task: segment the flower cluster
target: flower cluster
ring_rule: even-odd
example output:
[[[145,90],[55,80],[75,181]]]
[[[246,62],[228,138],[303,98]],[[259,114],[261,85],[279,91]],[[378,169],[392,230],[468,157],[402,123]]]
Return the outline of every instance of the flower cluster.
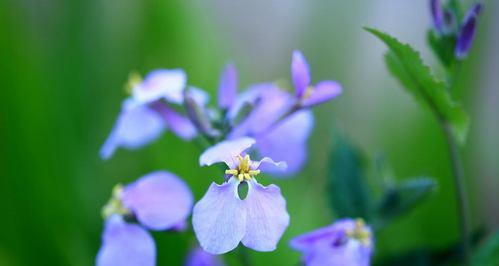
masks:
[[[101,248],[97,257],[97,265],[155,265],[156,251],[154,242],[147,230],[175,230],[186,227],[185,220],[192,211],[192,226],[200,247],[195,247],[186,260],[186,265],[222,265],[220,259],[212,254],[221,254],[231,251],[240,244],[258,251],[273,251],[290,223],[285,199],[276,185],[262,186],[256,178],[263,172],[279,176],[288,176],[296,173],[304,166],[307,156],[307,141],[313,126],[313,117],[310,108],[341,95],[342,87],[336,81],[322,81],[312,85],[309,67],[302,53],[296,50],[292,55],[291,74],[294,93],[290,93],[275,83],[262,83],[250,86],[244,91],[238,92],[238,74],[234,64],[227,65],[221,75],[216,108],[209,105],[207,92],[187,85],[187,76],[181,69],[153,71],[142,80],[137,74],[131,75],[128,85],[131,96],[123,101],[121,112],[111,133],[101,149],[101,158],[109,159],[118,147],[134,149],[152,142],[168,129],[184,140],[201,139],[206,148],[198,160],[202,167],[224,162],[227,168],[222,174],[224,178],[223,184],[212,183],[205,194],[193,207],[193,197],[187,185],[179,178],[169,172],[154,172],[124,187],[117,186],[110,201],[103,209],[105,224]],[[368,255],[363,248],[353,248],[354,240],[371,247],[370,230],[365,237],[363,229],[357,224],[353,227],[342,222],[333,228],[335,240],[328,233],[324,241],[337,243],[335,250],[336,257],[326,259],[344,261],[340,258],[344,253],[347,257],[358,251]],[[307,254],[307,264],[313,265],[322,254],[314,248],[305,248],[303,242],[327,248],[319,242],[297,238],[292,245]],[[250,155],[263,158],[257,161],[251,160]],[[247,186],[246,196],[239,190]]]
[[[482,8],[482,3],[474,3],[467,11],[465,15],[461,19],[459,7],[450,3],[445,6],[442,5],[441,0],[430,0],[431,13],[433,22],[434,29],[439,36],[445,40],[449,39],[454,45],[454,54],[457,59],[462,59],[466,57],[472,45],[475,36],[477,20]]]

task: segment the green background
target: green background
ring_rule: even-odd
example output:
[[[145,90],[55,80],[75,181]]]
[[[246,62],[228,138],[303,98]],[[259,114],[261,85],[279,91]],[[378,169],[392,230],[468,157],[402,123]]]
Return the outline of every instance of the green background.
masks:
[[[102,223],[100,208],[109,198],[113,185],[119,182],[129,182],[153,170],[166,169],[185,178],[198,200],[212,181],[222,181],[216,169],[200,168],[196,162],[200,152],[194,144],[184,142],[168,133],[160,140],[137,151],[119,150],[110,161],[101,161],[98,151],[111,129],[125,94],[123,86],[131,69],[144,73],[156,68],[185,68],[190,84],[206,89],[214,97],[220,71],[226,61],[233,61],[239,68],[242,88],[254,82],[283,79],[289,80],[290,55],[294,48],[302,49],[311,64],[313,80],[334,79],[343,83],[344,94],[336,100],[315,109],[316,124],[309,142],[309,161],[304,171],[291,180],[263,178],[261,183],[278,183],[287,201],[292,222],[276,251],[271,253],[249,252],[256,265],[295,265],[300,256],[286,245],[291,237],[331,222],[334,217],[327,204],[325,176],[334,123],[371,157],[378,152],[385,154],[399,178],[422,175],[435,176],[440,186],[429,200],[376,236],[376,252],[378,256],[403,252],[415,247],[442,247],[458,240],[457,213],[445,142],[436,121],[429,111],[421,109],[386,72],[382,58],[385,46],[360,28],[365,25],[377,27],[422,50],[423,57],[441,73],[424,40],[430,20],[426,1],[318,1],[150,0],[139,1],[81,0],[24,1],[2,0],[0,7],[0,265],[92,265],[99,246]],[[470,138],[463,152],[466,169],[467,187],[472,199],[473,224],[492,230],[499,225],[499,137],[499,99],[497,70],[499,61],[498,1],[488,1],[485,6],[476,41],[469,58],[462,67],[455,96],[461,97],[472,118]],[[159,258],[158,265],[181,265],[185,255],[195,242],[192,231],[182,234],[165,232],[155,233]],[[228,264],[237,265],[235,253],[224,257]]]

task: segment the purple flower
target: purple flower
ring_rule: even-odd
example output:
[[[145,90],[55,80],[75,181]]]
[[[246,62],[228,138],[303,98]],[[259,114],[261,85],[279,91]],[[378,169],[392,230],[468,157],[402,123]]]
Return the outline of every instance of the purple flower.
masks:
[[[476,3],[468,10],[462,23],[459,32],[457,39],[455,50],[455,54],[458,59],[464,59],[467,55],[472,45],[475,36],[476,30],[477,19],[480,13],[482,8],[482,4]]]
[[[169,129],[183,139],[191,139],[197,134],[196,130],[190,121],[185,117],[181,115],[168,106],[167,103],[179,104],[183,104],[183,93],[186,83],[186,76],[184,72],[179,69],[173,70],[156,70],[147,75],[142,82],[139,77],[134,76],[130,82],[132,96],[123,101],[121,112],[111,133],[101,149],[100,154],[102,158],[106,159],[110,158],[118,147],[124,147],[130,149],[135,149],[140,147],[157,139],[165,130]]]
[[[193,202],[193,197],[187,185],[175,175],[164,171],[157,171],[144,176],[132,183],[124,187],[118,185],[113,191],[113,196],[103,210],[103,216],[107,219],[102,239],[102,245],[98,253],[96,261],[97,266],[119,265],[130,266],[140,266],[155,265],[156,251],[154,241],[146,229],[157,230],[163,230],[176,229],[183,224],[190,213]],[[134,217],[140,224],[133,224],[124,220],[129,217]]]
[[[266,187],[259,184],[255,178],[260,172],[260,165],[264,164],[281,169],[287,167],[284,162],[277,163],[267,157],[259,161],[253,161],[243,152],[254,144],[255,140],[248,138],[242,138],[222,142],[208,149],[200,156],[200,165],[210,165],[223,161],[230,169],[225,171],[226,179],[224,183],[220,185],[212,183],[208,190],[201,200],[194,205],[192,220],[193,227],[197,238],[202,248],[207,252],[213,254],[221,254],[233,250],[240,242],[247,247],[259,251],[271,251],[275,249],[280,238],[289,224],[289,216],[286,209],[286,202],[277,186],[271,185]],[[238,195],[238,188],[244,181],[248,186],[247,196],[243,199]]]
[[[311,85],[311,80],[309,66],[304,56],[300,51],[297,50],[293,52],[291,67],[291,73],[292,79],[299,105],[303,107],[310,107],[330,100],[341,94],[342,88],[340,84],[334,81],[330,81],[328,80],[319,82],[314,86]]]
[[[430,6],[433,23],[433,25],[435,29],[438,33],[442,33],[445,26],[444,25],[444,12],[440,0],[430,0]]]
[[[237,89],[238,75],[236,67],[232,64],[227,64],[221,75],[220,82],[218,90],[218,104],[221,109],[229,109],[235,100],[237,93]]]
[[[370,265],[370,260],[373,250],[373,239],[371,230],[361,219],[357,220],[349,219],[342,219],[330,225],[302,235],[291,240],[290,244],[292,248],[302,253],[303,262],[308,266],[320,266],[324,265],[333,266],[341,266],[345,265],[354,266],[366,266]]]
[[[189,254],[186,260],[185,265],[186,266],[224,266],[224,264],[221,259],[217,256],[206,252],[202,249],[198,247],[195,247]]]

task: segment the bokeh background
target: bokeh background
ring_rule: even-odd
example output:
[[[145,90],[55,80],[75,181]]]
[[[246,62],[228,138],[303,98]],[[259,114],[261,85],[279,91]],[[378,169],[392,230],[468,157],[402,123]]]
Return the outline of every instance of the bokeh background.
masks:
[[[344,85],[344,94],[334,101],[315,109],[316,125],[309,142],[310,160],[303,172],[289,180],[261,180],[265,184],[276,182],[288,201],[291,223],[275,253],[250,253],[256,265],[296,265],[300,255],[288,248],[287,241],[293,236],[329,223],[335,218],[327,204],[325,180],[328,154],[332,143],[333,123],[371,157],[378,152],[383,152],[400,179],[420,175],[434,176],[439,182],[438,190],[422,205],[376,235],[376,256],[398,254],[417,247],[443,247],[458,240],[457,213],[445,142],[436,121],[429,111],[422,109],[388,74],[381,56],[386,49],[381,42],[361,29],[366,24],[386,31],[420,50],[425,60],[441,72],[424,39],[430,20],[427,1],[395,0],[362,1],[238,0],[120,0],[2,0],[0,7],[0,265],[92,265],[99,246],[103,223],[99,211],[109,197],[112,186],[119,182],[129,182],[153,170],[167,169],[181,176],[189,183],[197,200],[203,195],[210,182],[221,179],[215,170],[198,168],[197,161],[200,151],[191,143],[186,143],[169,134],[153,144],[137,151],[119,150],[111,160],[102,162],[97,153],[112,127],[125,94],[123,86],[131,69],[144,73],[156,68],[185,68],[191,84],[206,89],[214,96],[220,70],[227,61],[233,61],[239,68],[242,86],[257,82],[288,78],[291,51],[297,47],[308,57],[314,81],[334,78]],[[499,36],[499,1],[486,1],[475,45],[461,71],[454,95],[464,98],[464,105],[473,118],[469,139],[463,153],[466,168],[467,188],[470,194],[474,226],[497,230],[499,223]],[[182,234],[155,233],[159,256],[158,265],[181,265],[187,250],[196,243],[192,232]],[[238,265],[233,253],[224,258],[230,265]]]

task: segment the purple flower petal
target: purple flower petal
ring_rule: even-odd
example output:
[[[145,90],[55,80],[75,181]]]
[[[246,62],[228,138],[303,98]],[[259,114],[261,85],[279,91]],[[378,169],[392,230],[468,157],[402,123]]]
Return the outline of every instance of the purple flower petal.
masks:
[[[154,241],[147,231],[138,225],[128,224],[119,216],[115,215],[109,218],[106,222],[105,229],[102,239],[103,242],[96,259],[96,266],[113,266],[117,265],[124,266],[155,266],[156,256],[156,251]]]
[[[183,91],[186,85],[187,78],[185,72],[181,69],[165,70],[167,69],[161,69],[150,72],[145,78],[143,82],[133,88],[133,98],[138,102],[142,104],[150,103],[163,98],[170,102],[180,104],[183,102]]]
[[[253,169],[258,169],[262,166],[266,167],[266,169],[270,169],[272,171],[285,171],[287,167],[287,163],[283,161],[276,162],[270,158],[269,157],[265,157],[258,161],[253,161],[251,167]]]
[[[245,246],[258,251],[271,251],[275,249],[278,242],[289,224],[289,216],[286,209],[286,201],[282,196],[279,187],[272,185],[265,187],[259,184],[253,179],[248,182],[248,194],[244,201],[244,205],[246,212],[246,233],[241,241]]]
[[[185,140],[193,139],[197,135],[197,131],[195,127],[188,118],[185,117],[176,112],[172,109],[168,107],[165,103],[161,102],[155,102],[152,106],[153,109],[160,114],[165,121],[167,125],[176,135]]]
[[[330,100],[336,97],[341,94],[342,88],[340,84],[334,81],[323,81],[316,84],[310,95],[302,100],[301,105],[304,107],[310,107]]]
[[[311,81],[308,64],[305,58],[301,52],[296,49],[293,53],[292,57],[291,72],[293,84],[295,88],[297,98],[301,98],[305,92]]]
[[[218,256],[210,254],[206,252],[202,249],[200,248],[194,248],[189,254],[186,261],[185,266],[223,266],[224,264],[220,258]]]
[[[125,187],[122,199],[125,206],[132,210],[140,223],[149,228],[155,230],[167,230],[177,225],[186,219],[190,213],[193,202],[193,197],[189,188],[180,178],[168,172],[162,171],[158,171],[146,175]]]
[[[197,105],[204,107],[208,102],[209,100],[209,96],[204,90],[194,87],[190,86],[188,90],[189,96],[193,98]]]
[[[310,110],[304,110],[294,114],[285,120],[281,121],[279,125],[275,126],[272,130],[257,136],[256,148],[262,156],[267,156],[279,161],[283,161],[287,163],[287,167],[286,171],[276,171],[267,167],[264,165],[261,166],[262,171],[267,171],[277,175],[288,175],[298,172],[303,166],[306,161],[307,155],[307,141],[313,126],[313,116]]]
[[[252,146],[255,142],[255,140],[247,137],[231,140],[226,140],[219,143],[209,148],[201,154],[199,161],[201,166],[209,166],[215,163],[221,162],[225,162],[231,169],[238,163],[237,156],[241,154],[245,150]]]
[[[430,3],[431,14],[432,14],[433,25],[438,33],[442,33],[443,32],[444,24],[444,14],[440,0],[431,0]]]
[[[220,254],[225,253],[235,248],[244,236],[246,228],[246,212],[243,206],[243,202],[238,196],[238,188],[239,182],[234,178],[229,181],[221,185],[212,183],[207,192],[199,202],[194,207],[192,219],[193,228],[197,238],[202,248],[206,251],[212,254]]]
[[[478,3],[472,6],[468,11],[463,21],[458,37],[455,50],[455,54],[458,59],[464,59],[467,55],[472,45],[476,32],[476,28],[477,18],[481,11],[482,4]]]
[[[165,124],[161,117],[155,112],[146,106],[139,105],[135,105],[128,100],[123,103],[123,108],[111,133],[101,149],[100,154],[103,159],[107,159],[111,157],[116,149],[121,146],[131,149],[136,149],[158,138],[165,129]]]
[[[221,109],[229,109],[234,102],[236,98],[237,90],[238,75],[236,67],[232,64],[227,64],[224,69],[221,76],[218,91],[218,104]]]

